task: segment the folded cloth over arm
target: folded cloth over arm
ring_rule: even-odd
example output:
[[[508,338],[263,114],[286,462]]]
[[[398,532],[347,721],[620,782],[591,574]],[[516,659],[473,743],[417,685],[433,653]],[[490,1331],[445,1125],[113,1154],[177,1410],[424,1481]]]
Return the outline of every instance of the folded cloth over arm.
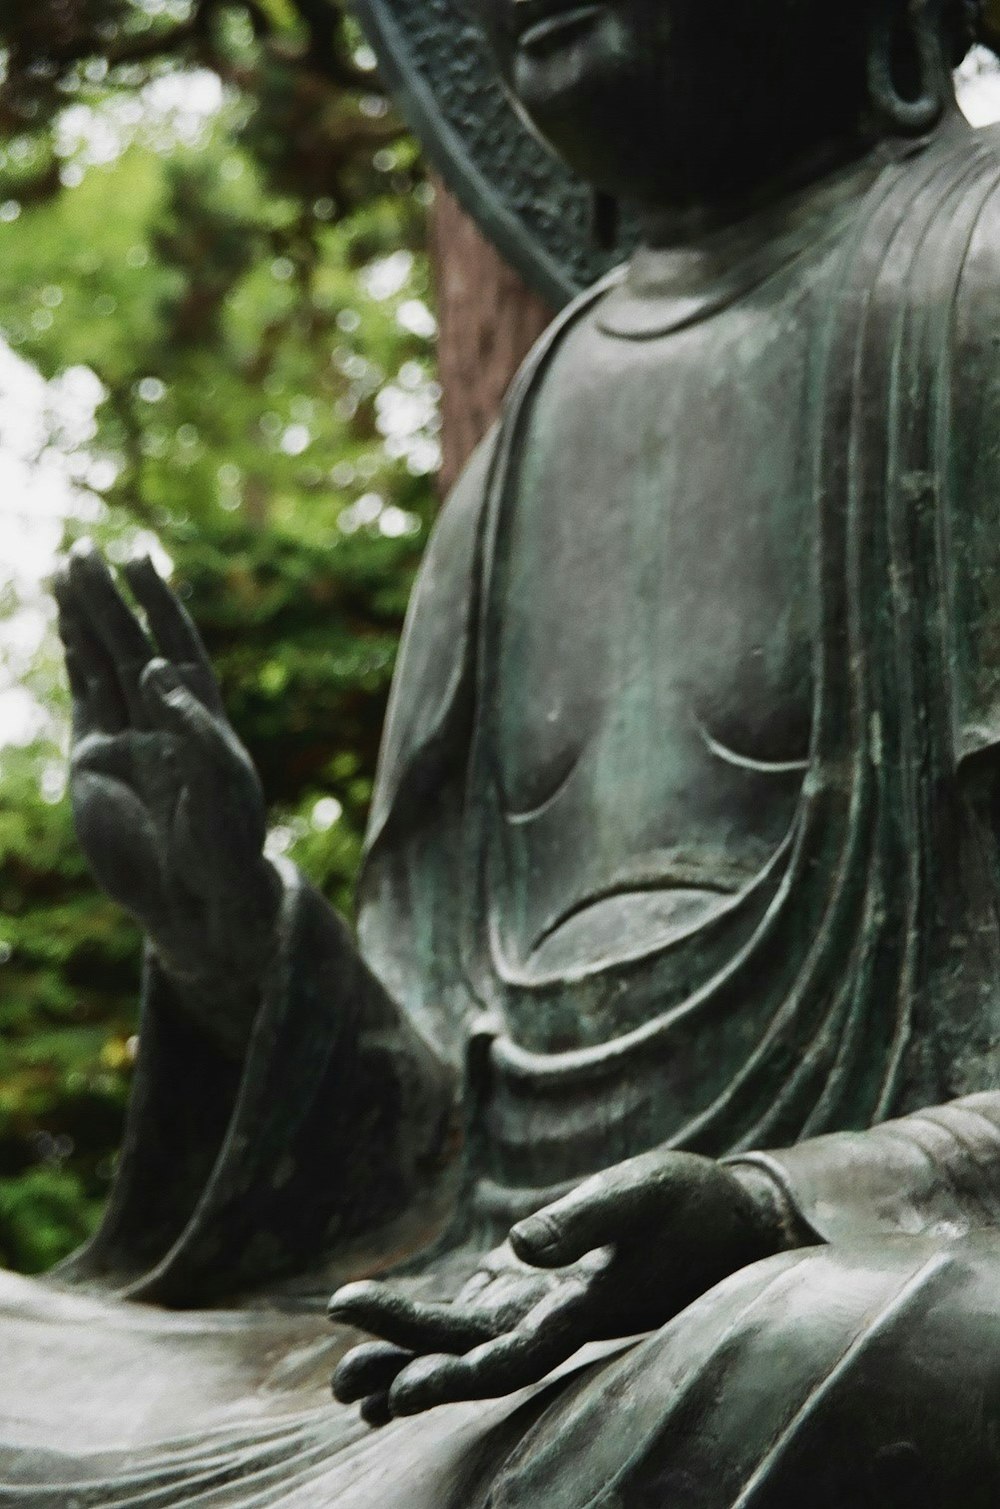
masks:
[[[262,984],[256,1021],[243,1062],[230,1060],[186,1012],[153,955],[147,957],[136,1077],[119,1171],[105,1217],[93,1240],[56,1272],[61,1281],[184,1308],[316,1267],[345,1242],[363,1236],[400,1212],[430,1175],[449,1120],[452,1092],[448,1073],[362,961],[348,929],[319,894],[288,864],[276,954]]]

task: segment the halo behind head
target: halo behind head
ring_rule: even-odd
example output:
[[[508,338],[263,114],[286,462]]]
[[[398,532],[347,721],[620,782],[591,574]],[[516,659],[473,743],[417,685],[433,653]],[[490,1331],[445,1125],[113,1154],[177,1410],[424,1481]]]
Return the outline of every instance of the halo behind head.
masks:
[[[594,236],[593,194],[534,134],[503,87],[484,39],[463,9],[462,0],[357,0],[358,15],[378,56],[384,76],[437,171],[501,253],[553,307],[558,308],[632,253],[638,237],[637,219],[623,207],[613,220],[610,235]],[[1000,0],[905,0],[871,0],[872,9],[898,6],[902,14],[927,6],[935,11],[947,28],[947,45],[957,63],[974,40],[1000,49]]]
[[[623,214],[610,245],[600,246],[593,233],[592,194],[534,135],[503,88],[481,35],[464,13],[459,0],[358,0],[357,11],[399,105],[437,171],[501,253],[553,307],[558,308],[631,253],[638,235],[634,222]]]

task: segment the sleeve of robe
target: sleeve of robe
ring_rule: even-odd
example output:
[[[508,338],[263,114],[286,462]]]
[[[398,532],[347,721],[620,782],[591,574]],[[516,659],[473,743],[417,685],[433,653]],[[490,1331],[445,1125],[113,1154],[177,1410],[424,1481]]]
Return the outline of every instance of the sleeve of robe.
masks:
[[[940,1107],[930,1108],[862,1132],[834,1133],[806,1141],[788,1149],[748,1154],[729,1160],[736,1168],[748,1166],[771,1176],[799,1221],[821,1242],[838,1243],[892,1235],[957,1237],[979,1228],[1000,1225],[1000,1092],[982,1092]]]
[[[277,950],[261,989],[261,1001],[243,1062],[227,1057],[198,1025],[151,954],[146,956],[137,1067],[118,1172],[103,1222],[92,1241],[56,1273],[59,1279],[179,1307],[210,1302],[302,1271],[398,1214],[416,1191],[431,1182],[449,1118],[450,1080],[440,1061],[386,995],[362,960],[346,925],[292,867],[287,865]]]
[[[379,1227],[437,1181],[453,1143],[454,1088],[467,1006],[450,998],[444,980],[455,973],[438,942],[438,928],[454,904],[455,772],[463,770],[478,538],[489,444],[476,455],[442,512],[415,589],[390,706],[374,800],[359,921],[360,949],[343,922],[290,864],[282,866],[284,889],[276,952],[265,980],[249,1045],[242,1062],[229,1058],[198,1025],[149,951],[145,962],[137,1064],[120,1162],[105,1217],[94,1238],[54,1275],[61,1280],[174,1306],[200,1305],[303,1272]]]

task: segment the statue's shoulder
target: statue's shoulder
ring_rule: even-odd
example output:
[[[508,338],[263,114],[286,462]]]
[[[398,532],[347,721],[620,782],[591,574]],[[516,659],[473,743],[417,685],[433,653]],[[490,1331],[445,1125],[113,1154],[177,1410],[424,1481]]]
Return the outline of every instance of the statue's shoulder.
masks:
[[[948,159],[954,186],[953,196],[955,204],[964,204],[968,216],[977,228],[989,225],[995,230],[1000,212],[1000,123],[968,131],[957,150],[952,149]],[[1000,264],[1000,242],[994,242],[993,253]]]
[[[448,760],[449,745],[459,751],[464,741],[458,726],[466,720],[471,691],[480,553],[488,487],[498,438],[494,427],[477,447],[441,510],[430,538],[411,598],[385,724],[367,842],[369,852],[382,833],[416,767],[423,771],[421,785],[433,784],[432,768]],[[435,751],[437,757],[428,761],[428,752]]]
[[[985,151],[991,153],[995,161],[1000,165],[1000,122],[972,129],[967,135],[969,153]]]
[[[875,330],[880,322],[887,342],[902,339],[905,359],[938,365],[944,358],[968,374],[970,366],[998,368],[1000,351],[996,338],[1000,327],[1000,126],[977,129],[952,128],[930,143],[890,162],[861,200],[843,242],[844,258],[831,262],[831,275],[837,290],[847,295],[846,308],[855,310]]]
[[[937,268],[922,268],[928,291],[955,283],[955,336],[962,340],[963,312],[995,313],[1000,307],[1000,126],[992,125],[943,138],[924,158],[918,155],[906,165],[903,181],[908,187],[913,219],[920,223],[929,202],[935,206],[928,227],[920,226],[919,234],[925,247],[935,242]],[[915,273],[929,259],[916,254],[913,263]]]
[[[965,201],[969,232],[968,241],[962,251],[963,263],[960,288],[962,305],[969,303],[996,310],[1000,304],[1000,126],[991,126],[970,133],[966,158],[955,165],[956,181],[962,169],[968,179],[968,186],[956,190],[956,202]]]
[[[950,303],[950,341],[953,378],[969,400],[978,379],[989,376],[993,381],[1000,370],[1000,127],[992,126],[968,132],[963,143],[945,159],[945,189],[933,239],[937,248],[936,267],[928,267],[920,281],[931,301]]]
[[[419,665],[421,682],[446,684],[437,687],[441,696],[447,698],[448,666],[456,672],[456,651],[464,651],[470,631],[478,585],[479,556],[490,477],[497,444],[497,430],[494,426],[476,448],[440,511],[428,544],[411,599],[401,656],[412,679]]]
[[[429,540],[415,594],[414,611],[418,599],[465,596],[480,536],[490,475],[497,444],[497,426],[494,425],[476,447],[449,493],[436,521]]]
[[[579,341],[600,332],[602,311],[606,301],[627,279],[627,264],[621,264],[607,273],[563,307],[531,347],[508,390],[502,409],[502,428],[509,432],[544,383],[547,388],[554,378],[560,389],[578,387],[592,353]]]

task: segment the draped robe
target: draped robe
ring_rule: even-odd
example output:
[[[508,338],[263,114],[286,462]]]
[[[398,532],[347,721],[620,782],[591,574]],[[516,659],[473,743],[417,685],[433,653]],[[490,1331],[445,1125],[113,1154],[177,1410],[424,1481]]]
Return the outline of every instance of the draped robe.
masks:
[[[31,1509],[116,1505],[408,1505],[566,1509],[952,1503],[994,1504],[1000,1483],[1000,938],[995,776],[1000,716],[1000,136],[952,128],[930,145],[887,157],[864,192],[832,193],[820,217],[788,215],[675,328],[814,278],[799,423],[811,506],[811,738],[786,834],[750,881],[666,948],[646,939],[578,969],[506,970],[489,928],[489,739],[499,568],[531,419],[575,329],[622,295],[614,279],[568,310],[527,362],[497,434],[481,449],[444,511],[414,595],[386,729],[360,896],[361,966],[320,898],[288,875],[280,941],[245,1064],[229,1063],[186,1021],[153,959],[147,963],[140,1058],[120,1172],[98,1236],[47,1285],[7,1277],[0,1286],[0,1502]],[[323,1338],[314,1304],[336,1275],[385,1271],[409,1249],[402,1282],[447,1296],[510,1222],[604,1163],[659,1144],[752,1163],[814,1235],[816,1244],[731,1276],[650,1339],[583,1357],[543,1387],[488,1406],[454,1406],[373,1434],[326,1396],[325,1377],[351,1337]],[[413,1064],[413,1033],[463,1084],[464,1154],[449,1171],[445,1127]],[[587,1035],[610,999],[619,1003],[621,1031]],[[533,1021],[569,1022],[569,1040],[545,1043]],[[398,1131],[424,1106],[421,1137],[402,1148]],[[238,1290],[249,1296],[239,1308],[199,1310]],[[426,1245],[447,1200],[445,1235]]]

